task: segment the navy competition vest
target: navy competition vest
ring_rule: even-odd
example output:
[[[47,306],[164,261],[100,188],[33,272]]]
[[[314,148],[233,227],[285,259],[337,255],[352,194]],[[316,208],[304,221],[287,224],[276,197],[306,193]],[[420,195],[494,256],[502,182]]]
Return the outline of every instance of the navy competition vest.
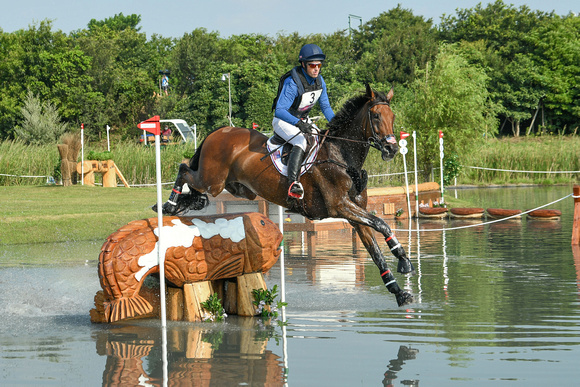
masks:
[[[289,113],[298,118],[305,118],[309,112],[319,99],[322,92],[321,76],[318,76],[313,84],[309,84],[305,76],[302,71],[300,66],[296,66],[291,70],[284,74],[280,79],[277,95],[273,102],[272,111],[274,111],[285,80],[291,76],[298,88],[298,94],[290,108]]]

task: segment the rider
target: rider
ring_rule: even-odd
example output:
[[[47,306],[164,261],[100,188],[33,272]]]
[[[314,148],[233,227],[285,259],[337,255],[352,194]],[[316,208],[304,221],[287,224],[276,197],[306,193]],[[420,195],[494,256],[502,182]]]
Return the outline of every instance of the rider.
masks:
[[[329,121],[334,117],[334,113],[330,105],[325,82],[320,74],[321,66],[326,57],[320,47],[314,44],[306,44],[301,49],[299,55],[299,64],[281,77],[277,96],[274,103],[275,112],[273,122],[274,132],[293,146],[288,161],[288,178],[290,182],[288,193],[289,197],[302,199],[304,192],[303,188],[299,181],[301,165],[304,159],[307,145],[307,136],[319,131],[307,114],[318,101],[325,118]]]

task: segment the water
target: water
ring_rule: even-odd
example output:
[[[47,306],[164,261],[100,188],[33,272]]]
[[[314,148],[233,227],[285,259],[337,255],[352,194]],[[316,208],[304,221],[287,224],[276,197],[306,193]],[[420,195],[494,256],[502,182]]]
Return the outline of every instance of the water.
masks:
[[[570,247],[573,206],[571,197],[548,207],[562,210],[562,220],[555,222],[520,220],[446,231],[425,231],[408,239],[407,222],[390,223],[410,254],[418,274],[413,277],[397,276],[399,283],[413,293],[417,302],[401,309],[383,287],[378,271],[362,247],[352,246],[349,230],[319,233],[315,256],[308,256],[301,233],[286,233],[286,329],[281,328],[275,321],[263,322],[257,318],[227,317],[225,324],[169,322],[167,330],[167,385],[234,386],[283,386],[285,372],[288,386],[433,386],[542,385],[577,386],[580,369],[580,254]],[[88,312],[99,287],[96,265],[101,242],[7,247],[0,252],[0,385],[95,386],[164,385],[160,324],[156,319],[110,325],[90,324]],[[571,187],[536,188],[459,190],[456,196],[477,198],[478,206],[529,209],[571,194]],[[437,229],[474,224],[481,221],[421,221],[421,229]],[[280,269],[277,264],[265,278],[270,287],[279,282]],[[396,261],[389,255],[387,260],[394,266]]]

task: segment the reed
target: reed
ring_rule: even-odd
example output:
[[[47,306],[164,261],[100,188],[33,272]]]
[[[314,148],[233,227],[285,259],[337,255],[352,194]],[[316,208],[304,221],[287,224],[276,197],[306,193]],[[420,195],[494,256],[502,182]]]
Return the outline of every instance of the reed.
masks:
[[[59,167],[60,163],[60,157],[56,145],[49,146],[25,144],[22,140],[9,140],[0,142],[0,185],[37,185],[46,183],[47,177],[55,175],[55,168]],[[42,176],[37,178],[19,177],[20,176]],[[5,175],[16,175],[14,176],[3,176]]]
[[[462,170],[457,177],[458,184],[508,184],[529,183],[538,184],[571,183],[580,181],[580,173],[557,174],[508,172],[474,169],[469,167],[478,167],[524,171],[580,171],[580,137],[550,136],[536,137],[491,139],[475,145],[457,158]],[[25,144],[21,141],[0,141],[0,174],[18,175],[53,176],[58,179],[60,160],[56,145],[37,146]],[[112,157],[130,185],[156,184],[155,148],[129,141],[114,143],[111,151]],[[399,154],[390,162],[383,161],[378,151],[371,149],[364,167],[370,176],[381,175],[369,178],[369,187],[404,185],[403,160]],[[193,143],[163,147],[161,152],[162,172],[162,182],[169,183],[175,179],[178,166],[183,160],[185,155],[194,153]],[[46,183],[47,178],[26,178],[0,175],[0,185],[40,185]],[[414,183],[412,147],[406,157],[409,183]],[[85,156],[91,151],[102,152],[102,146],[94,146],[90,144],[85,147]],[[420,183],[425,179],[420,176],[430,175],[432,171],[424,171],[425,166],[419,166]],[[430,178],[439,181],[438,171]],[[438,167],[438,159],[433,163]]]
[[[465,155],[462,161],[462,172],[458,178],[459,182],[465,184],[514,184],[523,183],[546,184],[580,182],[580,173],[534,173],[542,171],[580,171],[580,137],[550,136],[541,136],[543,137],[523,138],[491,139],[479,145]],[[514,171],[519,172],[512,172],[476,169],[468,167],[481,167]]]

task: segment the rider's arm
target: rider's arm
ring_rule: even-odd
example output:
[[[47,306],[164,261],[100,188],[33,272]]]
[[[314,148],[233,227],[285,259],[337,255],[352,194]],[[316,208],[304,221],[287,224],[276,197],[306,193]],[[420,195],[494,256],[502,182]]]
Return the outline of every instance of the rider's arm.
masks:
[[[330,104],[327,92],[326,84],[324,80],[320,74],[322,87],[322,92],[319,101],[320,107],[322,112],[327,120],[327,121],[331,121],[331,120],[334,116],[335,115],[330,105]]]
[[[289,111],[295,99],[298,94],[298,89],[296,83],[292,79],[292,77],[288,77],[284,82],[280,95],[278,99],[275,111],[275,117],[280,119],[293,125],[295,125],[299,120],[298,118],[292,115]]]

